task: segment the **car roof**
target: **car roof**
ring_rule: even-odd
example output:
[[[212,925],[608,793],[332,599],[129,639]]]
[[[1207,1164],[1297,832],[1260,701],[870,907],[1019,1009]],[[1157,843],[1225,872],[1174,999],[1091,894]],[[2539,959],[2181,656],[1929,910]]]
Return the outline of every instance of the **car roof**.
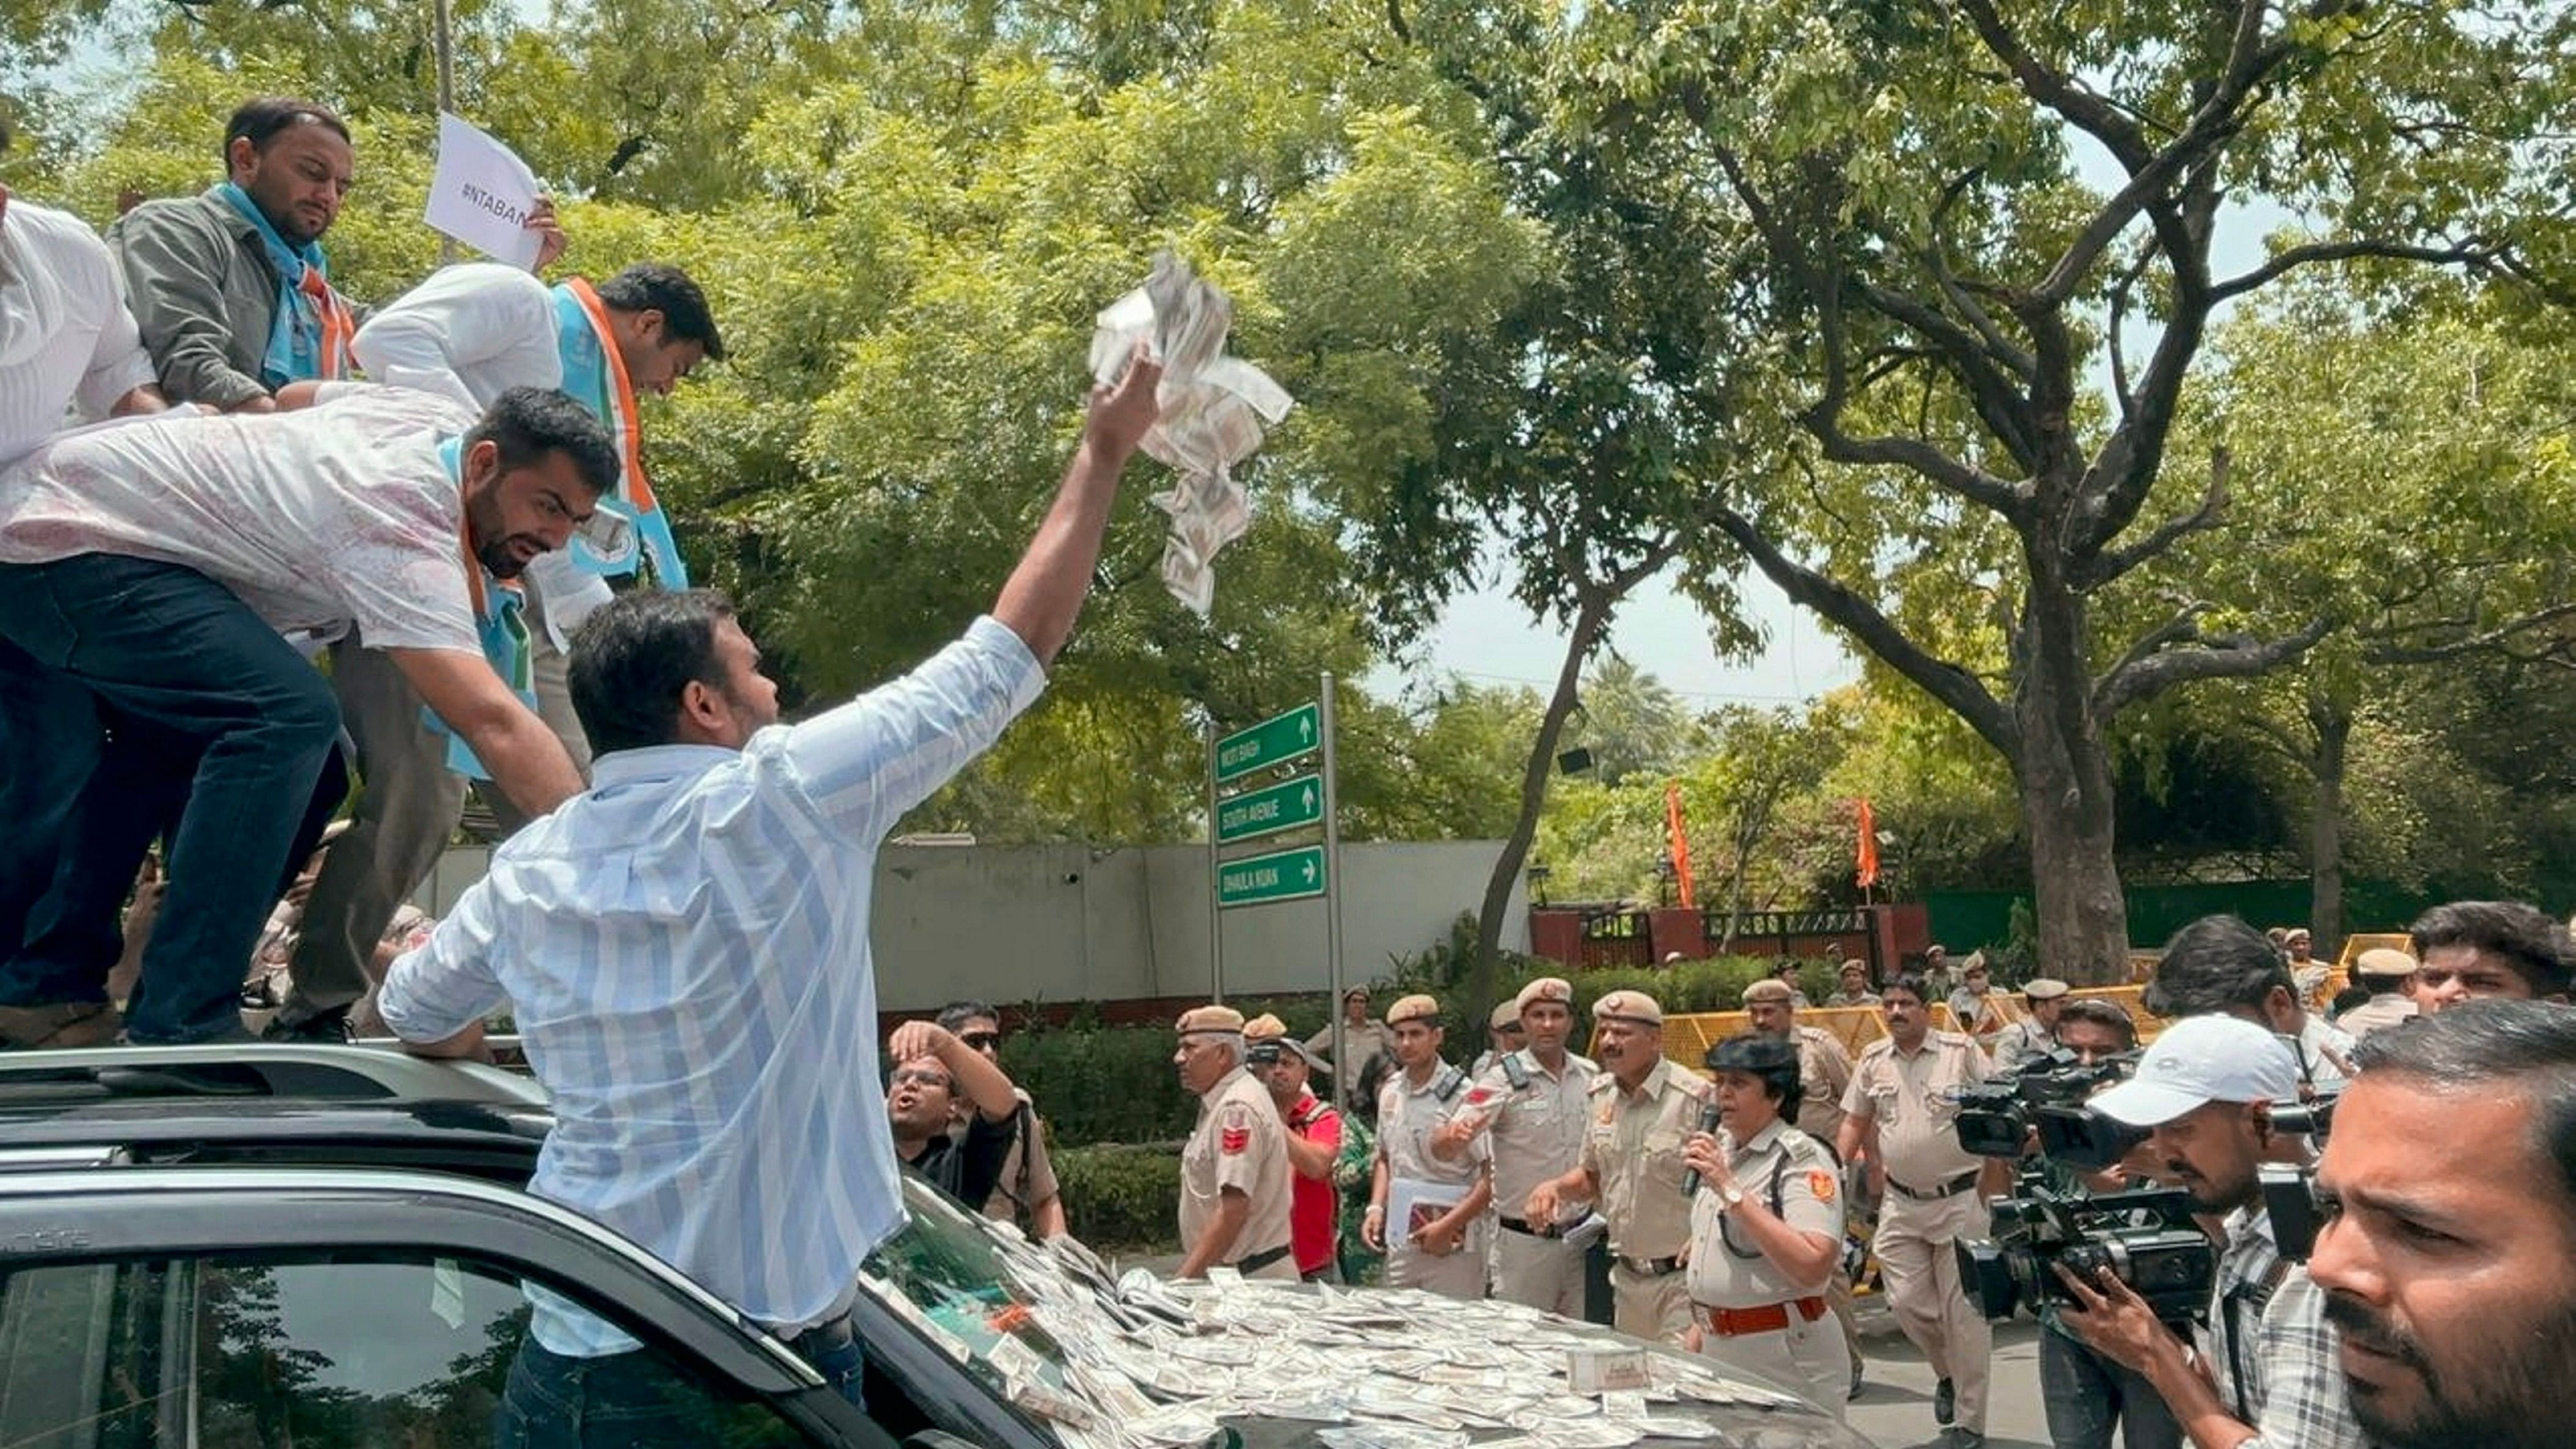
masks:
[[[524,1184],[551,1123],[544,1092],[533,1080],[478,1064],[429,1061],[370,1046],[279,1043],[186,1047],[126,1047],[0,1054],[0,1173],[56,1164],[369,1166],[447,1172],[513,1185]]]

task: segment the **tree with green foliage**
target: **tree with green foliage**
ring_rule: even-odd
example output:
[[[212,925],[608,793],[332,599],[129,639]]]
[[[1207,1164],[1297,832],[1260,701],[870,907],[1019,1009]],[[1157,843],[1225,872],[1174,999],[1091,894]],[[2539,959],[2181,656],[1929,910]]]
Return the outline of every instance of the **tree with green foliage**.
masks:
[[[2298,659],[2341,622],[2330,612],[2242,618],[2189,593],[2170,557],[2227,516],[2229,465],[2167,460],[2219,310],[2309,271],[2428,268],[2541,280],[2567,262],[2568,172],[2543,137],[2575,131],[2576,14],[2562,8],[2457,0],[2393,9],[2335,0],[2286,10],[2254,0],[2192,10],[1960,0],[1930,8],[1678,2],[1582,12],[1589,110],[1609,147],[1687,149],[1760,234],[1762,348],[1779,362],[1778,403],[1811,440],[1815,485],[1727,502],[1713,521],[1771,580],[1961,718],[2012,767],[2035,869],[2038,949],[2052,971],[2082,981],[2119,979],[2128,942],[2115,855],[2112,727],[2123,713],[2193,681],[2256,676]],[[2277,208],[2303,221],[2240,271],[2221,267],[2219,242],[2247,207]],[[1948,650],[1964,625],[1979,654]]]

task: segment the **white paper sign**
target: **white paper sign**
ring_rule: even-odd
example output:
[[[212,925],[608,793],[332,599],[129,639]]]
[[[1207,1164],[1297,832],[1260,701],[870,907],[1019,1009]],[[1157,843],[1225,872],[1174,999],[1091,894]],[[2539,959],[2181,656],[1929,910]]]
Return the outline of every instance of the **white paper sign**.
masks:
[[[427,225],[502,262],[533,271],[542,242],[541,234],[524,226],[541,193],[534,173],[508,148],[482,130],[451,114],[441,113],[436,164],[425,215]]]

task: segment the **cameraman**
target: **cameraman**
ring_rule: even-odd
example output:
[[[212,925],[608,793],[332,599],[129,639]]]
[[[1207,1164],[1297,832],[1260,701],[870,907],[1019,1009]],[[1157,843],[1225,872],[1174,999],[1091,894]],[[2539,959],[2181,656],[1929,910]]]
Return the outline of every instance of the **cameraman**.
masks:
[[[2271,1105],[2296,1093],[2300,1075],[2285,1043],[2261,1027],[2229,1016],[2199,1016],[2173,1024],[2148,1050],[2135,1077],[2090,1099],[2092,1109],[2115,1122],[2151,1129],[2147,1151],[2188,1194],[2197,1213],[2223,1218],[2223,1239],[2206,1320],[2195,1346],[2182,1343],[2136,1292],[2107,1273],[2091,1284],[2059,1270],[2081,1307],[2062,1310],[2061,1321],[2092,1347],[2147,1378],[2194,1442],[2204,1449],[2240,1449],[2249,1441],[2308,1449],[2338,1449],[2363,1443],[2331,1364],[2333,1349],[2321,1295],[2304,1274],[2281,1259],[2262,1198],[2259,1168],[2278,1149]],[[2230,920],[2267,951],[2262,936]]]
[[[2061,1319],[2059,1303],[2049,1298],[2039,1308],[2038,1360],[2044,1412],[2053,1449],[2108,1449],[2116,1426],[2125,1449],[2177,1449],[2183,1441],[2182,1430],[2155,1389],[2142,1375],[2084,1343]],[[2055,1045],[2086,1067],[2135,1049],[2135,1022],[2115,1001],[2079,997],[2066,1002],[2055,1020]],[[2052,1191],[2067,1196],[2119,1191],[2130,1185],[2119,1168],[2091,1174],[2043,1157],[2040,1161]]]
[[[2535,1449],[2566,1444],[2576,1423],[2576,1380],[2565,1371],[2570,1345],[2576,1343],[2576,1275],[2567,1251],[2576,1238],[2576,1014],[2561,1006],[2497,1000],[2460,1005],[2364,1041],[2360,1063],[2367,1069],[2340,1107],[2317,1185],[2327,1216],[2309,1270],[2341,1335],[2340,1368],[2354,1415],[2380,1449]]]
[[[2308,1009],[2283,958],[2265,935],[2232,915],[2212,915],[2187,924],[2169,940],[2142,999],[2147,1011],[2171,1021],[2216,1012],[2269,1029],[2294,1050],[2303,1095],[2330,1095],[2340,1090],[2350,1077],[2354,1039]]]

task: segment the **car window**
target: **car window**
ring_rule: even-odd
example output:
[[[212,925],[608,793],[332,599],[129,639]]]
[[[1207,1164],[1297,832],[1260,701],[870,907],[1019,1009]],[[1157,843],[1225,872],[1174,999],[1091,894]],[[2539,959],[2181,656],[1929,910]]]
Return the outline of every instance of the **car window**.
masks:
[[[529,1308],[515,1275],[452,1257],[344,1253],[208,1257],[33,1268],[9,1274],[0,1297],[0,1449],[363,1449],[392,1444],[411,1449],[488,1449],[512,1442],[511,1424],[499,1416],[516,1361],[543,1352],[528,1343]],[[585,1382],[606,1383],[649,1420],[623,1441],[761,1449],[810,1442],[764,1404],[728,1393],[662,1349],[650,1348],[609,1361],[584,1361]],[[545,1410],[545,1388],[567,1382],[559,1373],[530,1377],[513,1407]],[[556,1442],[533,1428],[517,1436],[529,1443]]]

